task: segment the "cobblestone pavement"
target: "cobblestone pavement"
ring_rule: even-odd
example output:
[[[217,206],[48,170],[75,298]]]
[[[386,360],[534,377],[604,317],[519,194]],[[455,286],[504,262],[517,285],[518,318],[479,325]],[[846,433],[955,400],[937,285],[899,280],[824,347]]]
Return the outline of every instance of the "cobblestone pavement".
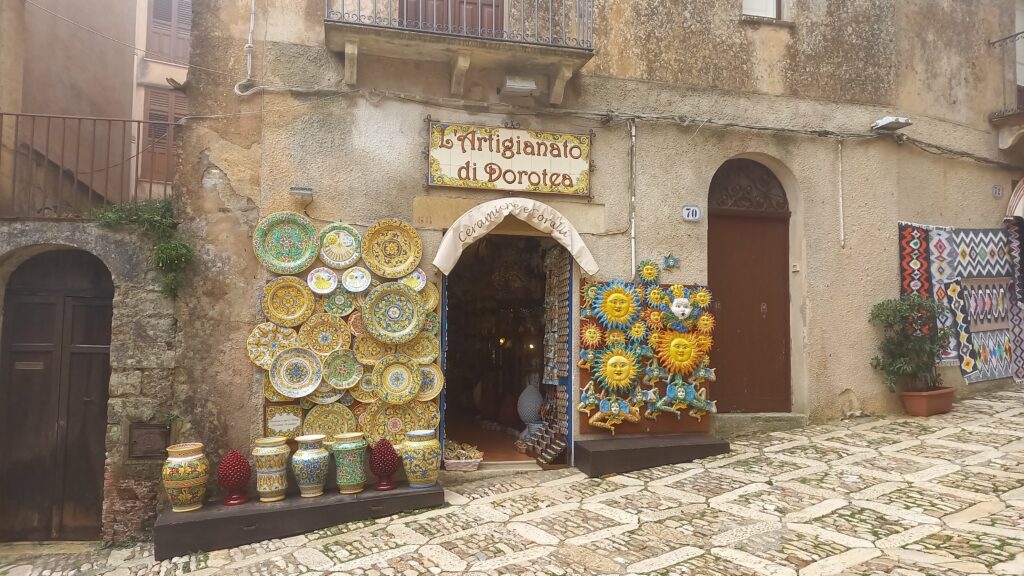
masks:
[[[533,473],[466,483],[449,490],[447,508],[343,525],[304,535],[155,563],[150,545],[110,549],[57,550],[17,545],[0,547],[0,573],[8,576],[106,574],[113,576],[201,574],[332,574],[401,575],[455,573],[496,574],[608,574],[641,573],[700,575],[956,576],[982,574],[1024,575],[1024,389],[1018,388],[959,403],[951,414],[925,419],[865,418],[736,440],[732,453],[695,463],[669,466],[601,479],[589,479],[574,470]]]

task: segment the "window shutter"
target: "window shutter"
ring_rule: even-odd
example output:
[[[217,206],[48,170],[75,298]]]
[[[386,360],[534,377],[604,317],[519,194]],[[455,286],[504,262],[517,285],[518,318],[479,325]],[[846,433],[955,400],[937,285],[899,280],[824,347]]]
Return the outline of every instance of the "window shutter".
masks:
[[[150,0],[150,10],[147,53],[157,57],[163,57],[169,60],[187,62],[189,56],[192,14],[192,0]]]

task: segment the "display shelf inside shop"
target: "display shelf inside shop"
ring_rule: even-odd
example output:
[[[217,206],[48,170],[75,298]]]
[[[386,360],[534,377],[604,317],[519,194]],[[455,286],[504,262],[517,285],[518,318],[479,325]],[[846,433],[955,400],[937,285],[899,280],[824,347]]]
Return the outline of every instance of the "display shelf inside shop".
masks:
[[[247,503],[234,506],[224,506],[219,500],[209,501],[199,511],[179,513],[166,510],[159,515],[153,530],[155,557],[158,561],[178,556],[239,546],[264,540],[282,538],[354,521],[384,517],[407,511],[444,506],[444,491],[440,484],[427,488],[411,488],[402,481],[396,489],[389,491],[375,491],[369,483],[365,490],[357,494],[344,495],[332,490],[319,497],[304,498],[294,494],[279,502],[263,503],[254,498]]]

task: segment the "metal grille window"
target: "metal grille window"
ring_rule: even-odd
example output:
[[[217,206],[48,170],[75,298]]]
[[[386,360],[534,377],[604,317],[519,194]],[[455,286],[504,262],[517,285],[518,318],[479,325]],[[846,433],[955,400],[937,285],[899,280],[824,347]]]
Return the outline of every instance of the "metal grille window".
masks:
[[[162,57],[177,61],[188,61],[190,48],[190,35],[192,15],[192,0],[149,0],[149,24],[148,29],[147,54],[158,58]]]

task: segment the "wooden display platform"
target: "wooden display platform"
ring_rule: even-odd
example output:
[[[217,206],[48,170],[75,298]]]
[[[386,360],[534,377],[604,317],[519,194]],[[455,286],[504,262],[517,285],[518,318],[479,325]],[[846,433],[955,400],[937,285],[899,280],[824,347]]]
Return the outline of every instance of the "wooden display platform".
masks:
[[[699,433],[686,434],[631,436],[625,436],[575,441],[574,465],[590,477],[597,477],[609,474],[629,472],[658,466],[688,462],[698,459],[726,453],[730,450],[729,443],[707,434]]]
[[[319,497],[303,498],[297,495],[290,495],[283,501],[272,503],[261,503],[255,500],[236,506],[225,506],[218,501],[209,503],[196,512],[177,513],[166,510],[160,513],[154,527],[155,557],[157,561],[192,553],[233,547],[264,540],[291,536],[352,521],[389,516],[400,512],[441,506],[445,504],[443,488],[438,484],[431,488],[413,489],[402,483],[396,490],[380,492],[369,487],[361,493],[353,495],[342,495],[336,492],[328,492]]]

